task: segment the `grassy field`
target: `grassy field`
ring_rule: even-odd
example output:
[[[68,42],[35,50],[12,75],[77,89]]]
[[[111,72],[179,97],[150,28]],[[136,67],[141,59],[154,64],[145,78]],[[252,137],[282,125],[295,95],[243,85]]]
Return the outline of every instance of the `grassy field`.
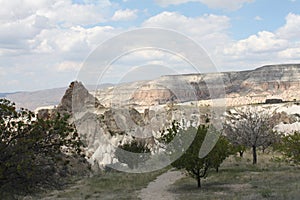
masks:
[[[259,154],[257,167],[251,164],[251,155],[247,153],[244,158],[234,157],[229,158],[225,161],[220,169],[219,173],[212,171],[206,179],[202,181],[202,188],[199,190],[194,179],[187,177],[178,181],[173,185],[171,187],[170,191],[175,194],[178,199],[188,200],[211,199],[219,199],[226,200],[243,199],[248,200],[253,199],[282,199],[287,200],[291,199],[295,200],[300,199],[300,166],[292,166],[284,162],[275,161],[274,157],[279,155],[265,154]]]
[[[219,173],[212,170],[207,178],[202,180],[202,188],[198,189],[195,179],[187,177],[181,179],[171,186],[169,190],[179,200],[219,199],[226,200],[243,199],[248,200],[255,199],[282,199],[287,200],[291,199],[295,200],[300,199],[300,167],[290,165],[282,161],[277,161],[278,154],[264,154],[260,153],[258,156],[258,164],[253,167],[250,153],[245,153],[244,158],[236,157],[229,157],[221,166]],[[146,174],[132,174],[116,172],[105,173],[89,178],[83,179],[72,184],[64,190],[54,191],[39,197],[38,199],[99,199],[103,200],[110,199],[138,199],[138,195],[141,189],[145,187],[158,176],[171,168],[169,168]]]
[[[44,194],[36,199],[62,199],[77,199],[96,199],[105,200],[126,199],[131,200],[137,199],[138,193],[141,189],[147,186],[149,182],[153,181],[156,177],[165,172],[170,168],[167,168],[154,172],[142,174],[133,174],[118,172],[109,172],[105,173],[89,178],[84,179],[76,182],[71,185],[64,190],[54,191],[48,194]]]

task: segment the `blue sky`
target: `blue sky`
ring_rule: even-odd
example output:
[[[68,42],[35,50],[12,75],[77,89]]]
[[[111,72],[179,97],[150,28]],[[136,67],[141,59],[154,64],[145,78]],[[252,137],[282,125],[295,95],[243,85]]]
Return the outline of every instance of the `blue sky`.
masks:
[[[0,92],[28,91],[65,86],[77,78],[89,55],[100,45],[105,41],[127,31],[148,27],[156,27],[174,30],[196,41],[207,53],[219,71],[254,69],[263,65],[285,63],[300,63],[300,4],[299,0],[202,0],[72,0],[0,0],[0,77],[1,81]],[[135,52],[118,60],[106,73],[102,82],[110,82],[117,83],[123,76],[138,80],[145,78],[158,76],[171,71],[175,73],[194,73],[191,69],[173,55],[154,50],[154,51]],[[146,73],[139,75],[132,69],[138,69]],[[158,65],[167,69],[160,74]],[[147,66],[149,69],[141,70],[141,66]],[[150,66],[155,66],[151,73]],[[135,76],[131,76],[131,71]]]

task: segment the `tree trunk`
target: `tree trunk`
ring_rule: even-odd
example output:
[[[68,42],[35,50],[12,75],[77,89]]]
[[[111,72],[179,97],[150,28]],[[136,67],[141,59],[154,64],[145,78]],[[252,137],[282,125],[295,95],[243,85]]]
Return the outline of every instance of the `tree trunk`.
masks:
[[[239,151],[239,154],[242,159],[244,152],[244,151]]]
[[[217,173],[219,172],[219,167],[217,167],[215,168]]]
[[[257,155],[256,146],[252,146],[253,156],[253,164],[257,164]]]
[[[199,174],[197,177],[198,188],[200,189],[201,187],[201,179]]]

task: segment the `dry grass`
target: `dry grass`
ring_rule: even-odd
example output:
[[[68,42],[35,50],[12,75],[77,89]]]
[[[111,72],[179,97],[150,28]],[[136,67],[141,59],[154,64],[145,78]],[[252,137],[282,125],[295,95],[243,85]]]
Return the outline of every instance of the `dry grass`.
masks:
[[[83,199],[99,199],[103,200],[128,199],[137,199],[138,193],[141,189],[145,187],[158,176],[163,173],[167,171],[169,168],[154,172],[142,174],[133,174],[118,172],[111,172],[102,174],[89,178],[83,179],[74,183],[69,187],[64,190],[58,191],[54,191],[48,194],[41,196],[36,199],[49,199],[53,200],[60,199],[60,200],[65,199],[67,200],[72,199],[80,200]]]

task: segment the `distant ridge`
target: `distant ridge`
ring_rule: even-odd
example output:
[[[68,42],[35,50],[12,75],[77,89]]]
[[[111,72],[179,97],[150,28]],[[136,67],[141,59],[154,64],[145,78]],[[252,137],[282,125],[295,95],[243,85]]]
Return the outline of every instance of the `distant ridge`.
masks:
[[[154,105],[164,104],[171,101],[182,102],[205,100],[210,100],[210,95],[205,80],[208,79],[213,82],[218,82],[217,79],[222,78],[224,83],[223,87],[225,91],[228,105],[239,105],[251,103],[259,103],[264,102],[266,98],[278,97],[284,100],[300,100],[300,64],[277,64],[275,65],[267,65],[251,70],[224,72],[220,72],[216,77],[216,73],[198,74],[167,75],[150,81],[141,81],[128,83],[124,83],[116,85],[110,84],[105,84],[99,87],[93,86],[87,86],[88,90],[94,94],[104,106],[110,106],[110,103],[119,102],[125,105],[147,106]],[[0,97],[4,97],[16,102],[18,107],[24,107],[33,110],[39,107],[58,105],[68,87],[61,88],[57,88],[32,92],[20,92],[11,94],[5,93],[0,94]],[[187,88],[182,88],[183,83],[187,83],[191,85]],[[97,88],[96,92],[93,91]]]
[[[0,98],[6,98],[16,103],[17,107],[21,107],[29,109],[33,111],[39,107],[43,107],[54,106],[59,104],[64,94],[68,87],[60,87],[62,88],[57,88],[41,90],[31,92],[27,92],[5,93],[0,93]],[[86,87],[91,91],[95,89],[96,88],[104,88],[112,86],[112,84],[104,84],[100,86],[87,85]]]
[[[300,64],[279,64],[277,65],[268,65],[257,68],[253,70],[237,71],[215,73],[197,74],[187,74],[163,76],[154,80],[126,84],[126,86],[118,85],[112,88],[102,90],[95,93],[100,102],[108,107],[111,102],[120,102],[124,105],[128,105],[147,106],[164,104],[170,102],[176,102],[180,103],[194,101],[208,101],[202,103],[207,105],[211,97],[207,82],[208,79],[210,83],[209,87],[213,87],[213,91],[220,90],[215,93],[221,95],[214,98],[224,98],[224,92],[227,105],[231,106],[242,105],[252,103],[263,103],[268,98],[278,97],[285,101],[300,100]]]
[[[9,95],[12,95],[17,93],[19,92],[15,92],[11,93],[0,93],[0,98],[4,98]]]

